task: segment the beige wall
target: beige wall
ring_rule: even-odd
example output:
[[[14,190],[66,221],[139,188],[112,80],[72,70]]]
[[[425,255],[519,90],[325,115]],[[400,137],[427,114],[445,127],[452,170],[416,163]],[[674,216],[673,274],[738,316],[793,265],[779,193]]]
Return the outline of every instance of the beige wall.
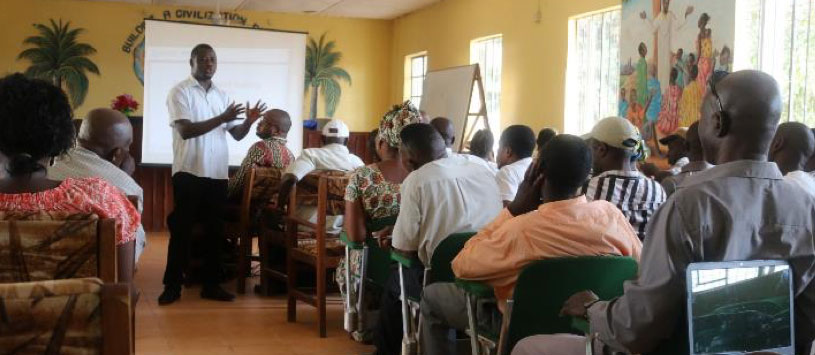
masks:
[[[414,53],[427,50],[430,70],[469,64],[469,49],[470,41],[477,38],[497,34],[503,34],[503,64],[501,110],[501,128],[513,124],[526,124],[537,130],[547,126],[563,130],[564,95],[567,54],[567,30],[569,18],[579,14],[619,5],[620,0],[541,0],[542,19],[539,25],[533,21],[538,4],[536,0],[446,0],[437,4],[396,20],[393,27],[393,55],[391,63],[391,100],[402,99],[404,76],[404,56]]]
[[[618,5],[620,0],[541,0],[542,16],[540,25],[532,21],[538,4],[536,0],[446,0],[393,21],[352,19],[241,11],[241,15],[265,28],[305,31],[318,36],[327,30],[343,55],[341,66],[350,72],[354,83],[350,86],[343,84],[343,97],[335,117],[344,118],[355,131],[368,130],[375,127],[382,114],[393,104],[402,100],[404,88],[404,56],[427,50],[430,70],[469,64],[469,46],[472,39],[495,34],[503,34],[502,127],[515,123],[526,124],[537,130],[546,126],[563,129],[568,18],[579,14]],[[91,76],[90,92],[84,105],[77,108],[77,117],[83,116],[90,108],[109,105],[111,98],[122,93],[132,93],[141,103],[142,87],[132,72],[132,56],[121,50],[122,45],[144,16],[160,16],[164,10],[176,10],[180,7],[155,6],[64,0],[1,0],[0,5],[0,20],[3,24],[3,34],[0,38],[0,73],[25,70],[27,63],[16,60],[16,55],[23,49],[22,40],[35,32],[30,24],[47,22],[49,18],[70,20],[73,24],[88,29],[81,39],[99,50],[92,58],[101,68],[102,76]]]
[[[121,47],[127,38],[145,17],[153,15],[160,19],[164,10],[174,11],[182,7],[156,6],[82,1],[28,0],[0,0],[0,21],[3,25],[0,41],[0,74],[26,70],[28,63],[16,60],[16,56],[24,49],[22,42],[25,37],[35,34],[32,23],[47,23],[49,19],[72,21],[73,25],[85,28],[87,32],[81,35],[80,40],[90,44],[99,51],[90,58],[100,67],[101,76],[90,75],[90,90],[84,105],[76,108],[76,117],[81,117],[92,108],[109,105],[111,100],[119,94],[129,93],[142,103],[143,88],[133,73],[132,55],[122,51]],[[390,53],[392,21],[336,18],[328,17],[241,11],[241,15],[247,18],[249,23],[256,23],[262,27],[307,32],[316,37],[327,31],[329,39],[336,40],[337,48],[343,55],[340,65],[352,75],[352,86],[342,84],[343,96],[335,116],[347,121],[353,131],[370,130],[390,105]],[[304,116],[308,112],[305,104]],[[320,116],[325,112],[320,108]]]

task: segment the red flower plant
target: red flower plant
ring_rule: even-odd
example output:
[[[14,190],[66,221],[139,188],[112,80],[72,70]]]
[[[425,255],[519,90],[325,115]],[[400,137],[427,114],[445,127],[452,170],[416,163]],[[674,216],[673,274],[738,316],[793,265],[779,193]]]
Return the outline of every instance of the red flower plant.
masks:
[[[121,112],[128,116],[137,110],[139,106],[139,104],[131,95],[127,94],[117,96],[111,103],[111,108]]]

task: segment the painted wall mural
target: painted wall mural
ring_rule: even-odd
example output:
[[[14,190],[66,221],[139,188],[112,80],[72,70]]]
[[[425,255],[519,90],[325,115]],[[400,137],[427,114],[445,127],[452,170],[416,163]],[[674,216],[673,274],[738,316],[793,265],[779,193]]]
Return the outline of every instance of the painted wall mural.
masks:
[[[317,116],[317,111],[318,93],[323,95],[325,112],[325,116],[330,118],[333,117],[340,100],[342,92],[340,81],[344,81],[351,85],[351,78],[348,72],[337,65],[342,57],[342,53],[335,50],[336,45],[334,41],[325,41],[326,33],[323,33],[317,42],[314,38],[309,38],[306,53],[305,84],[304,87],[307,93],[311,89],[310,100],[310,109],[309,118],[314,120]]]
[[[38,34],[25,38],[23,44],[32,46],[20,52],[17,58],[21,60],[26,60],[31,63],[24,73],[28,76],[49,81],[66,91],[73,107],[80,106],[86,98],[89,88],[88,73],[100,75],[99,67],[88,57],[97,52],[95,48],[89,44],[80,42],[78,37],[86,30],[78,27],[71,27],[71,22],[56,21],[51,18],[48,24],[33,24]]]
[[[699,119],[699,111],[702,98],[708,87],[708,81],[715,69],[732,71],[732,59],[735,25],[735,1],[685,0],[624,0],[622,10],[621,61],[621,83],[619,107],[619,115],[628,119],[640,128],[644,138],[654,147],[656,138],[673,133],[678,127],[686,127]]]

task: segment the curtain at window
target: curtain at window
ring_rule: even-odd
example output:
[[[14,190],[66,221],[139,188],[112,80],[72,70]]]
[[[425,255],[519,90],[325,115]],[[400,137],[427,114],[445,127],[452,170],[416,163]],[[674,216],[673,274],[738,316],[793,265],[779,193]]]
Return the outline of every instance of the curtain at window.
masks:
[[[764,71],[774,76],[778,82],[782,93],[784,110],[782,114],[782,121],[797,121],[815,127],[815,53],[815,0],[737,0],[737,23],[735,57],[735,69],[756,69]]]
[[[587,133],[601,119],[618,113],[618,105],[620,74],[619,52],[620,44],[621,12],[619,8],[574,19],[571,27],[573,31],[570,35],[570,50],[568,66],[566,100],[566,132],[577,134]]]

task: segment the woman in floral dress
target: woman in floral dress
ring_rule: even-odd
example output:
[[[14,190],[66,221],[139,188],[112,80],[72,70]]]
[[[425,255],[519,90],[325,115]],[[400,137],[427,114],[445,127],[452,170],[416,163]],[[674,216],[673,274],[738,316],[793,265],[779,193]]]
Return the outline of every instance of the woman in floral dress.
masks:
[[[376,152],[381,161],[357,169],[351,177],[345,193],[345,229],[349,240],[355,242],[364,242],[368,236],[379,231],[367,230],[366,222],[396,217],[399,213],[400,201],[399,191],[402,182],[408,175],[402,164],[399,148],[401,142],[399,135],[404,126],[421,121],[421,113],[407,100],[402,106],[396,106],[384,116],[380,124],[376,142]],[[336,279],[341,291],[345,296],[345,260],[342,260],[336,274]],[[359,274],[361,261],[361,253],[352,250],[350,265],[352,274]],[[370,339],[370,330],[361,330],[352,335],[357,341],[364,341]],[[355,291],[351,290],[351,301],[356,299]],[[376,301],[377,297],[367,297],[368,300]]]
[[[0,79],[0,215],[5,219],[26,219],[30,218],[65,219],[75,215],[93,214],[102,219],[116,219],[115,242],[117,248],[118,274],[120,282],[128,282],[132,280],[135,251],[136,230],[140,222],[140,214],[123,193],[112,185],[98,178],[75,179],[69,178],[63,181],[47,179],[46,167],[72,147],[75,139],[75,132],[72,120],[72,109],[63,91],[46,81],[29,79],[21,74],[14,74]]]

